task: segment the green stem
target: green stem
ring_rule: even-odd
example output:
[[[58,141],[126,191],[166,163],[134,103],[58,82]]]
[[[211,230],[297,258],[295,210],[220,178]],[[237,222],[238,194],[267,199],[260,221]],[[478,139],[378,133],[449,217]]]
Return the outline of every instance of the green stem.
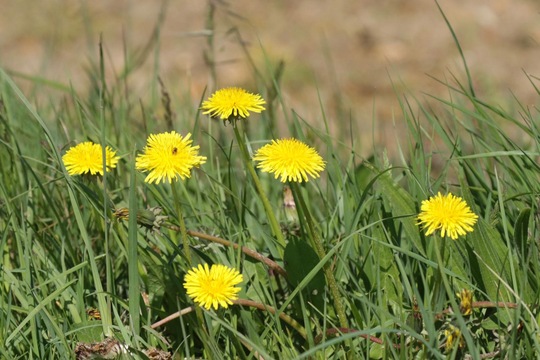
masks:
[[[109,250],[109,236],[108,211],[107,182],[106,144],[105,127],[105,118],[104,114],[105,108],[105,89],[106,85],[105,76],[105,69],[103,51],[103,45],[101,35],[100,38],[99,46],[100,62],[100,76],[99,99],[99,112],[101,131],[102,158],[103,166],[103,217],[105,220],[105,224],[104,239],[106,252],[105,261],[106,274],[105,279],[105,285],[106,291],[110,294],[112,294],[112,278],[112,259]],[[101,309],[103,322],[106,336],[112,334],[111,326],[112,326],[111,303],[111,297],[106,297],[106,314],[104,314],[103,309]],[[105,318],[109,318],[111,323],[107,324]]]
[[[213,90],[217,83],[217,76],[215,56],[214,36],[215,34],[215,6],[213,1],[208,1],[208,10],[206,16],[205,25],[205,29],[208,33],[207,38],[207,48],[204,53],[205,60],[210,72],[210,89]]]
[[[301,221],[305,220],[309,238],[312,246],[321,260],[326,256],[326,254],[322,242],[315,229],[314,223],[300,190],[299,185],[295,182],[290,182],[291,188],[297,208],[299,219]],[[333,271],[330,265],[326,263],[323,268],[334,303],[335,308],[340,324],[341,328],[348,328],[348,323],[341,295],[335,279]]]
[[[189,244],[189,240],[185,223],[181,204],[176,187],[176,183],[172,183],[171,186],[173,194],[173,198],[178,217],[180,228],[184,253],[189,267],[193,267],[192,262],[191,252]],[[202,336],[203,337],[202,341],[208,357],[209,359],[213,359],[213,354],[209,345],[210,339],[209,333],[205,322],[203,314],[200,308],[196,308],[195,311],[197,319],[201,326]]]
[[[252,178],[261,199],[273,233],[280,247],[278,250],[282,258],[286,244],[278,222],[276,218],[270,203],[265,193],[254,167],[243,139],[238,129],[237,124],[241,121],[232,121],[235,135],[245,163]]]
[[[173,194],[173,198],[179,222],[182,241],[184,253],[188,264],[191,268],[192,264],[191,251],[189,245],[189,240],[186,227],[184,220],[182,208],[181,204],[180,199],[177,192],[175,183],[171,183],[171,186]]]
[[[455,295],[450,286],[446,272],[444,270],[445,268],[440,248],[441,246],[436,246],[439,244],[435,244],[435,251],[440,275],[447,294],[449,298],[452,309],[455,309],[454,314],[456,317],[457,322],[461,328],[461,332],[465,339],[467,344],[470,349],[474,349],[474,343],[472,338],[470,334],[467,330],[467,326],[465,320],[462,315],[460,311],[460,307],[455,298]],[[444,249],[446,237],[440,242]]]

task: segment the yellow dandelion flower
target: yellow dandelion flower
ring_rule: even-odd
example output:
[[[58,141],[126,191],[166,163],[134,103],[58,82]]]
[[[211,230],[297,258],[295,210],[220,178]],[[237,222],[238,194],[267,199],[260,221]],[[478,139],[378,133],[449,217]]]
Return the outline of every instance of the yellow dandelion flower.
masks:
[[[468,316],[472,314],[472,308],[473,292],[469,290],[463,288],[460,292],[455,295],[459,298],[460,302],[460,311],[464,316]]]
[[[325,163],[320,155],[313,148],[294,138],[286,139],[272,140],[272,143],[266,145],[259,149],[253,158],[255,161],[259,161],[258,168],[265,172],[274,173],[276,180],[279,176],[281,182],[292,181],[297,182],[308,181],[308,174],[314,178],[319,177],[319,173],[325,169]]]
[[[98,174],[103,175],[103,150],[102,145],[87,141],[70,148],[62,158],[64,164],[69,175],[81,175],[89,172],[92,175]],[[119,158],[111,148],[107,146],[106,149],[106,172],[116,167]]]
[[[446,235],[455,240],[461,235],[466,235],[466,232],[473,232],[473,225],[477,222],[478,216],[474,214],[464,200],[451,194],[444,196],[439,192],[436,196],[432,197],[428,200],[422,201],[421,208],[421,212],[418,217],[419,223],[427,228],[426,235],[429,235],[440,229],[442,238]]]
[[[201,109],[204,110],[203,114],[209,114],[213,117],[218,117],[224,120],[230,120],[241,117],[245,118],[249,116],[249,111],[259,113],[265,109],[263,106],[265,102],[260,95],[250,93],[241,88],[233,87],[219,89],[207,100],[202,103]]]
[[[191,134],[189,133],[184,137],[174,131],[157,134],[153,134],[148,137],[146,146],[143,154],[138,155],[136,161],[136,170],[149,171],[149,173],[145,179],[145,182],[158,184],[162,181],[171,183],[179,177],[183,180],[190,177],[192,168],[206,162],[206,157],[198,155],[199,146],[192,146]]]
[[[445,346],[446,350],[447,353],[451,352],[453,348],[457,345],[461,348],[465,347],[465,342],[460,330],[456,327],[452,325],[449,325],[447,329],[443,332],[446,338],[446,342]]]
[[[194,302],[207,309],[213,307],[216,311],[220,305],[225,308],[232,304],[232,300],[236,300],[238,298],[237,294],[241,289],[235,286],[243,281],[243,277],[236,269],[228,267],[224,265],[213,265],[210,269],[208,264],[200,265],[199,263],[198,267],[191,269],[186,275],[184,279],[184,287],[187,291],[187,295],[194,300]]]

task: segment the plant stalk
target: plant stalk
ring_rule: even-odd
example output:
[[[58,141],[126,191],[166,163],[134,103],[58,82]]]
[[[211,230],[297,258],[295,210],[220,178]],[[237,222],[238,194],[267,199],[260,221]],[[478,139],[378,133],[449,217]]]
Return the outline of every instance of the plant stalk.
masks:
[[[176,187],[176,183],[171,183],[171,186],[173,194],[173,199],[174,201],[179,223],[184,253],[188,264],[191,268],[192,264],[191,251],[189,245],[189,240],[185,223],[181,204]]]
[[[238,129],[237,124],[240,121],[233,121],[233,125],[235,136],[244,159],[246,165],[261,199],[273,233],[279,245],[278,250],[281,256],[283,257],[284,249],[286,245],[281,229],[273,211],[272,207],[265,193],[254,167],[243,139]]]
[[[308,235],[312,246],[320,259],[323,259],[326,255],[322,242],[315,230],[314,224],[305,202],[301,194],[299,186],[296,182],[290,182],[291,189],[296,203],[299,219],[304,219],[307,225]],[[326,263],[323,268],[328,284],[330,292],[334,301],[334,306],[340,323],[340,327],[344,328],[348,328],[348,323],[342,299],[334,274],[330,265]]]

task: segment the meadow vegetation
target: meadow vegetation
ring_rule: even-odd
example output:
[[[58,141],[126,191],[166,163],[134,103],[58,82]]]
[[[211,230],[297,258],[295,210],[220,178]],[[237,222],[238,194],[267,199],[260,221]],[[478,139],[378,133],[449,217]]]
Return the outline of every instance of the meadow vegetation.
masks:
[[[540,131],[538,109],[515,100],[511,110],[478,96],[463,56],[464,72],[438,81],[449,89],[447,98],[431,98],[432,107],[408,94],[397,94],[403,111],[394,118],[408,129],[397,137],[395,157],[375,148],[369,156],[361,156],[349,115],[328,119],[321,105],[322,123],[316,124],[287,106],[280,84],[280,68],[253,66],[253,83],[210,89],[194,98],[186,93],[170,93],[157,72],[153,74],[155,93],[147,98],[133,98],[129,92],[130,66],[111,79],[105,76],[107,64],[103,56],[88,71],[93,87],[80,93],[62,83],[63,101],[43,102],[44,94],[24,94],[8,71],[0,69],[0,342],[0,359],[84,359],[93,356],[152,359],[371,359],[536,358],[540,352],[540,263],[539,259]],[[523,76],[540,97],[535,78]],[[447,24],[461,55],[459,42]]]

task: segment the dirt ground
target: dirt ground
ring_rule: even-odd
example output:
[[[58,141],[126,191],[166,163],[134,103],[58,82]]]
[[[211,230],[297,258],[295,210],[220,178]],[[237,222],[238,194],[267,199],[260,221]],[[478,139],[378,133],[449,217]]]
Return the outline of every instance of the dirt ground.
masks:
[[[330,121],[336,116],[336,93],[340,93],[343,106],[357,122],[358,137],[369,148],[373,139],[372,126],[375,122],[375,141],[392,142],[392,123],[400,121],[393,82],[400,91],[405,87],[418,97],[425,93],[445,96],[448,91],[429,76],[449,80],[451,72],[463,80],[463,67],[451,35],[434,0],[302,0],[288,1],[212,0],[216,7],[214,15],[217,86],[241,85],[253,90],[253,73],[234,30],[238,29],[243,42],[257,65],[264,71],[266,59],[274,65],[281,61],[285,64],[282,89],[288,105],[308,120],[316,122],[322,119],[318,98],[319,93]],[[0,0],[0,66],[14,72],[39,76],[73,86],[81,92],[87,87],[85,69],[96,55],[100,35],[105,45],[108,68],[119,72],[125,61],[125,46],[131,54],[142,49],[150,38],[161,12],[165,8],[159,43],[159,73],[169,88],[192,92],[193,99],[198,99],[211,80],[203,55],[207,45],[208,1],[157,1],[100,0],[86,1],[50,0],[37,2],[30,0]],[[538,96],[525,74],[540,78],[540,1],[534,0],[439,0],[440,4],[459,38],[480,95],[504,103],[514,94],[524,105],[538,104]],[[144,97],[156,66],[152,55],[134,74],[130,84],[134,93]],[[26,91],[30,84],[18,76],[17,81]]]

